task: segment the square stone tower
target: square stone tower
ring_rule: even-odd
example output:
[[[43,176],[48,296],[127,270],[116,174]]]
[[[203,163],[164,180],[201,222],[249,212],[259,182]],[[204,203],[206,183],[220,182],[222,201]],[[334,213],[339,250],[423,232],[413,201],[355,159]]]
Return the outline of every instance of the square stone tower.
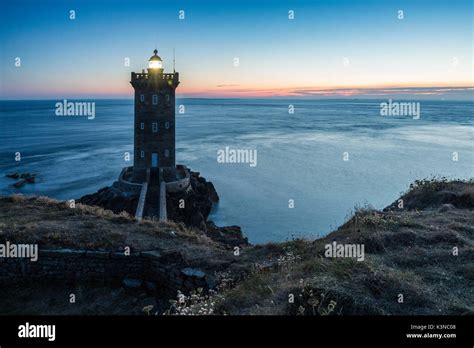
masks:
[[[164,73],[161,59],[156,49],[153,56],[149,60],[148,72],[137,73],[131,72],[131,83],[135,91],[134,128],[134,162],[132,178],[134,182],[147,182],[152,186],[157,185],[161,179],[165,181],[176,181],[175,144],[175,90],[179,83],[179,73]]]

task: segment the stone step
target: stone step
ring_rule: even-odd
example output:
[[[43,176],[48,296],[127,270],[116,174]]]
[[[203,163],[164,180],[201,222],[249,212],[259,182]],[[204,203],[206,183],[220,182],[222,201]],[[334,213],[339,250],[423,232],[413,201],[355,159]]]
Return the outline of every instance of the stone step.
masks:
[[[147,194],[148,187],[148,183],[146,182],[144,182],[141,189],[140,196],[136,211],[135,218],[140,221],[142,219],[145,206],[145,202]]]
[[[160,181],[160,188],[159,193],[160,191],[159,200],[159,220],[162,221],[167,221],[167,214],[166,189],[166,185],[164,181]]]

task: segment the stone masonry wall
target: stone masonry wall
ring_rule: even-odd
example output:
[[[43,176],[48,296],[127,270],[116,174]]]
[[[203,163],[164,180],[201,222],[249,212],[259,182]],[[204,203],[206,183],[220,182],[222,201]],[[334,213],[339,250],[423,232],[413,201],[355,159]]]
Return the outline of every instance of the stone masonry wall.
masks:
[[[214,287],[213,277],[198,269],[186,267],[176,255],[162,255],[157,251],[146,251],[132,254],[128,256],[121,252],[109,252],[65,249],[57,250],[40,250],[38,260],[33,262],[29,259],[21,258],[0,258],[0,287],[27,280],[33,280],[38,282],[59,281],[67,283],[85,282],[120,283],[137,287],[143,286],[148,290],[174,296],[178,290],[187,292],[198,287],[202,287],[206,289]]]

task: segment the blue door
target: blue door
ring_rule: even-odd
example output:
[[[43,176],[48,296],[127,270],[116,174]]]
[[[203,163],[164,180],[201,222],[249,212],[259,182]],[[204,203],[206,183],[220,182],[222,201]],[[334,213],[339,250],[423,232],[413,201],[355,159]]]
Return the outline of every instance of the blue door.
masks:
[[[158,153],[152,153],[152,168],[158,168]]]

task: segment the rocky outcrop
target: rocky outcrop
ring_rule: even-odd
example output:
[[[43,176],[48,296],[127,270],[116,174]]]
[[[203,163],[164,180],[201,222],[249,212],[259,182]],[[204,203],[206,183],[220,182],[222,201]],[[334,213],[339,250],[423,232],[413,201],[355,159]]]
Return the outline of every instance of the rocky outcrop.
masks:
[[[11,185],[16,188],[20,188],[24,186],[27,183],[32,184],[36,182],[36,174],[34,173],[14,173],[10,174],[6,174],[6,177],[17,180],[19,180],[15,183]]]
[[[410,210],[437,209],[445,205],[450,205],[455,208],[462,209],[474,209],[474,196],[472,187],[461,181],[446,181],[446,179],[437,180],[433,179],[426,179],[422,180],[417,180],[410,186],[410,190],[404,194],[396,201],[383,210]]]
[[[207,182],[205,178],[201,177],[199,172],[191,172],[191,186],[192,190],[184,192],[167,193],[167,200],[168,218],[173,221],[185,223],[188,226],[196,227],[205,230],[206,228],[206,222],[212,208],[213,204],[218,202],[219,198],[214,186],[211,182]]]
[[[211,211],[213,205],[219,201],[219,197],[212,182],[209,182],[197,172],[191,172],[190,183],[192,189],[180,192],[167,192],[167,215],[169,220],[179,223],[183,223],[187,226],[199,229],[212,239],[226,246],[233,247],[248,244],[248,240],[243,235],[240,227],[234,226],[218,227],[212,221],[208,221],[208,217]],[[100,189],[98,192],[81,197],[77,202],[82,204],[99,206],[105,209],[118,213],[125,211],[134,216],[138,202],[138,195],[133,195],[125,194],[113,186]],[[144,210],[149,214],[158,211],[155,207],[148,206]]]
[[[105,209],[110,210],[117,214],[125,211],[134,217],[138,201],[139,196],[130,196],[126,195],[114,187],[112,186],[110,187],[105,187],[101,189],[95,193],[83,196],[76,202],[87,205],[99,206]]]
[[[232,247],[244,245],[248,245],[248,241],[246,237],[243,236],[240,226],[229,226],[219,227],[215,225],[212,221],[206,221],[206,228],[205,232],[210,238],[216,241],[221,243]]]

